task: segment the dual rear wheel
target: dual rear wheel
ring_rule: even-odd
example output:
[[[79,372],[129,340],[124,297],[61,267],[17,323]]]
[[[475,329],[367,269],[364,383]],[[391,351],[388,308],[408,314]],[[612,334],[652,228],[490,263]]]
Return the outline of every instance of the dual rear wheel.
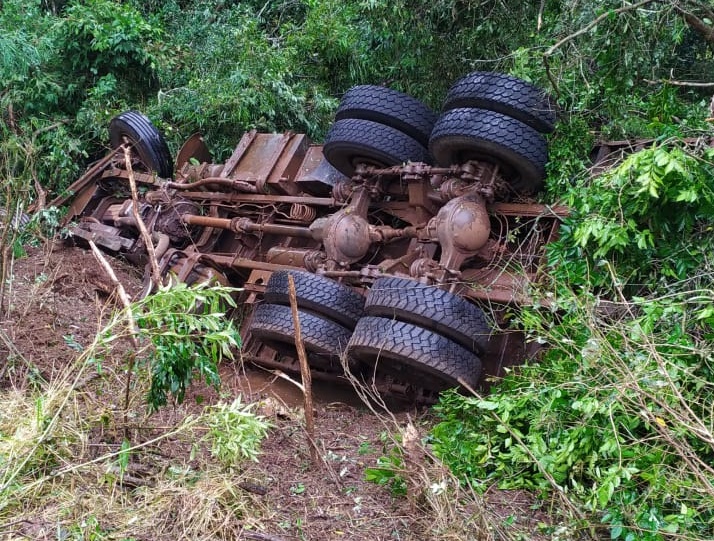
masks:
[[[471,160],[484,161],[498,165],[504,178],[516,193],[530,193],[539,190],[545,177],[545,165],[547,161],[547,143],[541,134],[553,131],[555,120],[554,107],[543,91],[527,82],[505,74],[486,72],[474,72],[457,81],[448,92],[442,114],[438,116],[425,105],[412,97],[388,88],[366,85],[354,87],[344,95],[336,115],[336,120],[327,136],[323,150],[325,157],[334,167],[347,176],[353,176],[359,164],[381,168],[410,162],[435,163],[441,166],[459,165]]]
[[[341,366],[340,358],[347,357],[351,371],[362,371],[366,377],[376,374],[384,374],[408,385],[433,391],[464,385],[475,386],[480,376],[481,364],[479,356],[489,337],[489,325],[485,316],[479,308],[462,298],[437,288],[424,285],[409,279],[390,277],[377,279],[365,298],[350,287],[308,272],[291,270],[274,272],[266,287],[265,302],[255,309],[250,328],[252,336],[281,353],[295,357],[295,332],[288,294],[288,276],[292,276],[295,284],[302,339],[311,365],[315,368],[336,372]]]

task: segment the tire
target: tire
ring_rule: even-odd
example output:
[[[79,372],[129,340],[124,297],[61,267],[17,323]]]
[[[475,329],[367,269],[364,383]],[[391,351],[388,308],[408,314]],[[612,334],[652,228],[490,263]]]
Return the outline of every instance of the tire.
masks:
[[[328,133],[323,148],[323,154],[333,167],[348,177],[353,177],[357,165],[361,163],[378,167],[388,167],[408,162],[420,162],[429,163],[428,153],[425,147],[411,137],[394,128],[373,121],[360,119],[342,119],[335,122]]]
[[[295,333],[291,310],[289,306],[264,303],[256,307],[254,311],[250,326],[251,335],[279,352],[295,356]],[[321,317],[298,309],[302,338],[308,356],[316,355],[322,358],[339,358],[349,342],[351,332],[344,327]]]
[[[429,137],[437,116],[431,109],[420,101],[408,95],[386,87],[371,85],[361,85],[350,88],[344,95],[335,116],[335,120],[348,119],[361,119],[376,122],[396,129],[418,141],[425,148],[428,144]]]
[[[350,340],[347,350],[348,356],[374,367],[378,371],[393,375],[398,380],[411,383],[418,387],[434,391],[438,391],[460,386],[460,379],[471,387],[475,387],[480,376],[481,362],[478,356],[445,337],[427,329],[408,323],[380,317],[365,316],[361,318]]]
[[[555,129],[556,115],[554,106],[548,95],[541,89],[527,82],[512,76],[500,73],[488,72],[473,72],[458,80],[449,90],[443,107],[444,111],[459,108],[478,108],[497,112],[513,118],[522,122],[541,133],[551,133]]]
[[[161,178],[171,178],[173,171],[172,159],[165,139],[148,118],[138,111],[127,111],[113,118],[109,125],[109,135],[112,148],[119,148],[122,144],[129,143],[139,156],[140,160],[149,171],[154,171]]]
[[[0,206],[0,232],[7,223],[14,231],[23,231],[32,220],[31,216],[23,212],[16,212],[10,219],[8,216],[8,212],[5,208]]]
[[[383,317],[414,324],[435,331],[459,344],[470,351],[480,354],[485,350],[490,334],[490,326],[484,312],[477,306],[463,298],[438,288],[425,285],[410,279],[394,277],[386,277],[375,281],[366,298],[365,307],[365,315]]]
[[[298,308],[325,317],[351,330],[355,327],[359,318],[363,315],[364,297],[349,287],[326,277],[302,271],[284,270],[273,272],[268,282],[264,296],[265,301],[269,303],[289,306],[289,290],[288,277],[292,275],[294,279]]]
[[[436,162],[443,166],[449,166],[475,160],[498,164],[502,175],[516,192],[527,193],[536,191],[542,186],[548,154],[547,143],[541,134],[521,122],[503,114],[482,109],[460,108],[450,110],[442,114],[435,125],[430,140],[429,149]]]

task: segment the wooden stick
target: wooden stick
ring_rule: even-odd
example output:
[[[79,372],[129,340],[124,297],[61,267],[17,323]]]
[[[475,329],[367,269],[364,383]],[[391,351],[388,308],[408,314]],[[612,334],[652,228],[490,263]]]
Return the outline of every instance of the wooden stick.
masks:
[[[137,337],[138,333],[136,327],[130,300],[122,284],[118,279],[111,266],[107,261],[99,250],[94,242],[90,240],[89,244],[93,254],[110,278],[116,289],[119,297],[127,313],[127,322],[130,333],[130,339],[134,350],[129,356],[129,362],[127,372],[127,380],[125,388],[124,407],[124,419],[125,427],[128,423],[127,414],[129,405],[130,385],[136,354],[140,350],[140,345]]]
[[[270,534],[258,532],[252,532],[247,530],[243,530],[240,535],[246,539],[257,541],[286,541],[285,538],[280,537]]]
[[[311,374],[308,363],[305,349],[301,334],[301,330],[297,306],[296,290],[293,276],[288,274],[289,297],[295,331],[295,341],[300,364],[303,389],[306,430],[307,433],[311,460],[314,464],[318,464],[318,454],[314,436],[315,432],[311,379]]]
[[[133,204],[132,205],[133,214],[136,224],[140,231],[142,238],[147,249],[148,255],[152,270],[152,280],[155,286],[159,286],[161,282],[161,275],[157,260],[155,251],[151,236],[148,231],[139,212],[137,187],[131,163],[130,152],[126,146],[124,149],[125,160],[125,164],[128,174],[132,197]]]

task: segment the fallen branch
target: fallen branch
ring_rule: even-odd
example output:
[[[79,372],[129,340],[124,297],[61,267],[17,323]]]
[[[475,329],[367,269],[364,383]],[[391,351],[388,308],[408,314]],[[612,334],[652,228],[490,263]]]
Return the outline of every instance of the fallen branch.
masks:
[[[71,119],[62,119],[58,121],[46,126],[40,128],[36,130],[31,134],[33,139],[45,132],[51,131],[61,126],[69,123]]]
[[[543,20],[543,15],[545,7],[545,0],[541,0],[537,17],[537,33],[538,31],[539,33],[542,28]]]
[[[704,19],[684,9],[678,5],[674,5],[674,9],[681,14],[687,25],[702,36],[704,40],[711,44],[714,44],[714,27],[711,23],[707,24]],[[704,10],[707,18],[714,16],[714,14],[711,10],[699,5]]]
[[[129,354],[129,362],[127,372],[127,380],[125,388],[124,405],[124,424],[128,424],[127,414],[129,406],[129,400],[131,376],[135,362],[136,354],[140,350],[140,345],[138,339],[138,331],[136,327],[130,300],[122,284],[118,279],[111,266],[106,260],[93,241],[89,240],[89,244],[95,257],[103,268],[116,288],[117,293],[126,311],[127,325],[129,329],[129,336],[134,350]]]
[[[649,84],[666,84],[674,86],[691,87],[702,87],[700,88],[714,87],[714,82],[705,82],[687,81],[683,81],[667,79],[656,80],[644,79],[645,82]]]
[[[257,532],[252,532],[244,530],[241,533],[241,537],[247,539],[255,541],[286,541],[284,538],[270,534],[268,534]]]
[[[288,275],[289,296],[292,315],[294,325],[296,346],[301,369],[301,373],[304,399],[305,420],[311,459],[314,465],[317,465],[319,458],[314,436],[315,435],[313,403],[312,396],[311,374],[304,345],[302,338],[297,306],[296,290],[293,275]]]
[[[161,282],[161,275],[156,256],[155,250],[151,236],[148,231],[139,212],[138,193],[134,176],[129,149],[124,147],[125,164],[128,172],[129,182],[133,201],[132,208],[133,216],[147,250],[148,255],[152,271],[152,280],[155,286],[159,286]]]

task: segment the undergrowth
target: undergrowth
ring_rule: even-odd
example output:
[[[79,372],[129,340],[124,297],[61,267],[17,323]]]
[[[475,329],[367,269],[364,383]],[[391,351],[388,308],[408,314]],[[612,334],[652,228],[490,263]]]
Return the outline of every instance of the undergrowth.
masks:
[[[260,524],[261,503],[249,493],[235,491],[245,476],[244,461],[255,460],[270,426],[240,402],[206,407],[196,415],[179,414],[173,422],[156,421],[143,405],[154,411],[172,395],[176,407],[196,374],[206,379],[208,384],[218,384],[217,364],[238,341],[231,322],[221,316],[232,291],[225,288],[188,288],[184,286],[165,291],[132,305],[132,312],[119,311],[81,352],[53,378],[27,381],[25,388],[0,388],[0,538],[16,538],[15,534],[36,538],[81,539],[130,539],[154,537],[157,531],[174,538],[236,539],[242,532],[248,516],[252,524]],[[132,331],[139,333],[142,350],[133,352],[141,360],[135,364],[138,376],[130,389],[132,399],[123,404],[116,382],[129,383],[125,354]],[[160,450],[169,445],[174,451],[166,455]]]
[[[538,294],[540,301],[521,310],[518,319],[529,339],[546,345],[538,361],[516,369],[497,383],[488,397],[468,397],[448,393],[437,408],[440,420],[431,434],[434,450],[463,482],[483,491],[492,486],[533,490],[562,500],[561,511],[583,535],[598,537],[604,527],[612,540],[710,539],[714,532],[714,347],[714,290],[712,286],[712,244],[714,179],[711,148],[659,144],[629,157],[614,169],[573,190],[569,202],[574,211],[561,228],[561,239],[549,247],[548,282]]]
[[[221,384],[217,366],[224,359],[233,360],[233,350],[240,346],[240,337],[232,319],[226,316],[226,311],[236,306],[232,296],[236,289],[206,283],[189,286],[184,283],[176,283],[161,288],[155,293],[135,303],[130,314],[136,327],[135,333],[141,343],[149,347],[138,355],[135,365],[140,372],[148,371],[150,384],[146,399],[150,411],[155,411],[166,404],[171,396],[177,403],[181,403],[190,384],[196,379],[202,380],[208,385],[218,388]],[[102,335],[102,345],[106,346],[117,337],[115,329]]]

